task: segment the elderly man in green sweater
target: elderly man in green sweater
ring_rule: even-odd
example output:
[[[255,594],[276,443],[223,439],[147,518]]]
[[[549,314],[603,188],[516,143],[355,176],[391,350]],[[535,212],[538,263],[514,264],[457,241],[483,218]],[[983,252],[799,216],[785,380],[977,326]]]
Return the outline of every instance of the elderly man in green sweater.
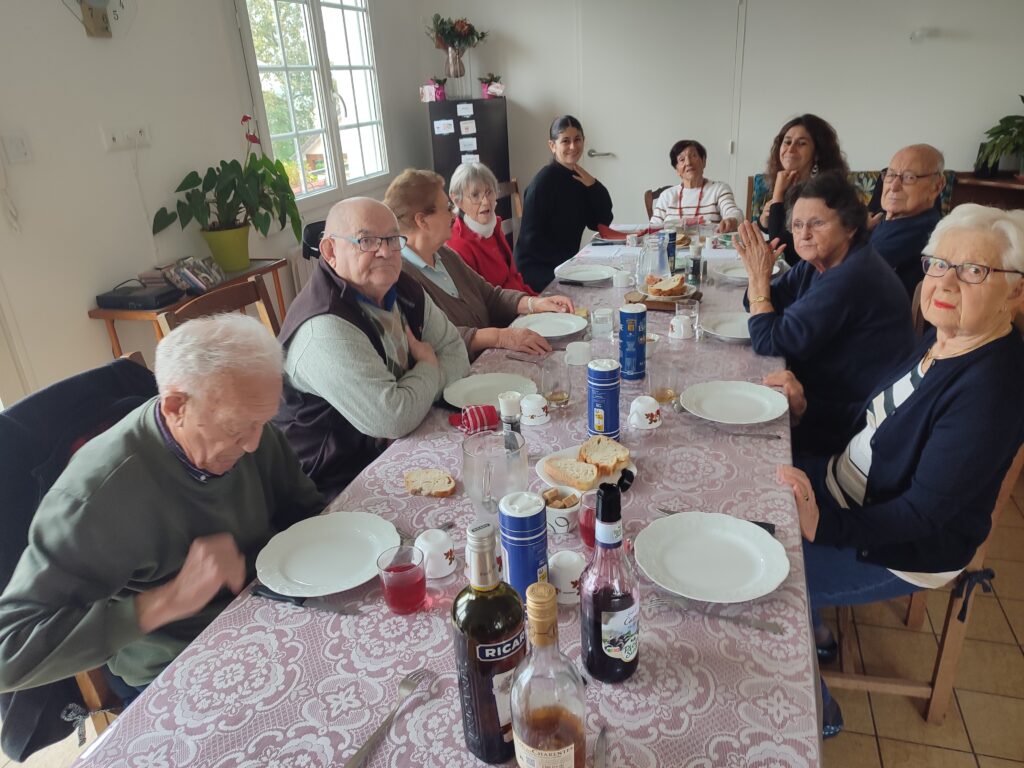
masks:
[[[268,422],[277,410],[282,386],[282,349],[259,321],[234,313],[189,321],[173,331],[157,347],[155,367],[159,396],[135,410],[114,426],[82,447],[41,503],[32,522],[28,544],[0,601],[0,692],[41,685],[104,664],[127,685],[140,689],[152,681],[214,618],[251,577],[256,554],[280,528],[321,511],[324,502],[281,434]]]

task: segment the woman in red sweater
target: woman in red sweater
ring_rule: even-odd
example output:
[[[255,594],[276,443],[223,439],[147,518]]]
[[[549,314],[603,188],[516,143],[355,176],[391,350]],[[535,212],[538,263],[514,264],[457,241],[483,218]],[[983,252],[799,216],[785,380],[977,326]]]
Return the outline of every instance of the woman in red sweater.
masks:
[[[452,227],[452,236],[445,244],[487,281],[497,287],[526,292],[530,295],[537,295],[524,281],[513,260],[512,251],[502,230],[502,220],[495,212],[498,183],[492,171],[481,162],[462,163],[453,173],[449,187],[450,198],[458,208],[456,219]]]

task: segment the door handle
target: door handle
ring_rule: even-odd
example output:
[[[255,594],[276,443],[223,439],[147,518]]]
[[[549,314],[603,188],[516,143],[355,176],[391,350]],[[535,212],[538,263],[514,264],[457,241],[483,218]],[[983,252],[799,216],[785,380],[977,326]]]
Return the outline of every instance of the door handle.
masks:
[[[593,149],[587,150],[587,156],[591,158],[600,157],[613,156],[613,153],[609,152],[599,152]]]

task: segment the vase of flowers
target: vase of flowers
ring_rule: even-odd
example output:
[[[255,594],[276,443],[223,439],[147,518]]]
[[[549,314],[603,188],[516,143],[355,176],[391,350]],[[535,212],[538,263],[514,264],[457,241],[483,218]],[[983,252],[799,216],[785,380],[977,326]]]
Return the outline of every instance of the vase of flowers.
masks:
[[[481,95],[483,99],[490,99],[495,98],[495,94],[489,89],[492,84],[500,83],[501,77],[492,73],[488,72],[486,76],[477,78],[481,85]]]
[[[445,84],[448,78],[439,77],[431,77],[430,80],[434,87],[434,101],[446,101]]]
[[[431,23],[427,28],[426,33],[434,42],[436,49],[447,51],[444,66],[445,77],[458,78],[465,75],[463,56],[466,50],[474,47],[487,38],[488,33],[478,29],[465,18],[454,19],[434,13]]]

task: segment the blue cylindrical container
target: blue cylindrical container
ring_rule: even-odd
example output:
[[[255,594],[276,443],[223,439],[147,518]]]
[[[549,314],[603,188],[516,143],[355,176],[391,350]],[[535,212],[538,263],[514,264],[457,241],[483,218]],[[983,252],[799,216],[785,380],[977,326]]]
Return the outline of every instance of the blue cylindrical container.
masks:
[[[548,581],[546,504],[540,495],[528,492],[509,493],[500,499],[498,507],[499,526],[502,555],[502,579],[515,588],[525,604],[527,587],[534,583]]]
[[[677,235],[675,229],[669,229],[665,231],[666,239],[666,248],[669,273],[671,274],[675,272],[676,249],[677,247],[676,241]]]
[[[618,440],[620,434],[619,417],[620,383],[620,363],[611,359],[595,359],[588,364],[588,433],[592,436],[601,434]]]
[[[646,306],[642,304],[626,304],[620,308],[620,356],[621,378],[625,380],[641,380],[645,377],[646,369]]]

